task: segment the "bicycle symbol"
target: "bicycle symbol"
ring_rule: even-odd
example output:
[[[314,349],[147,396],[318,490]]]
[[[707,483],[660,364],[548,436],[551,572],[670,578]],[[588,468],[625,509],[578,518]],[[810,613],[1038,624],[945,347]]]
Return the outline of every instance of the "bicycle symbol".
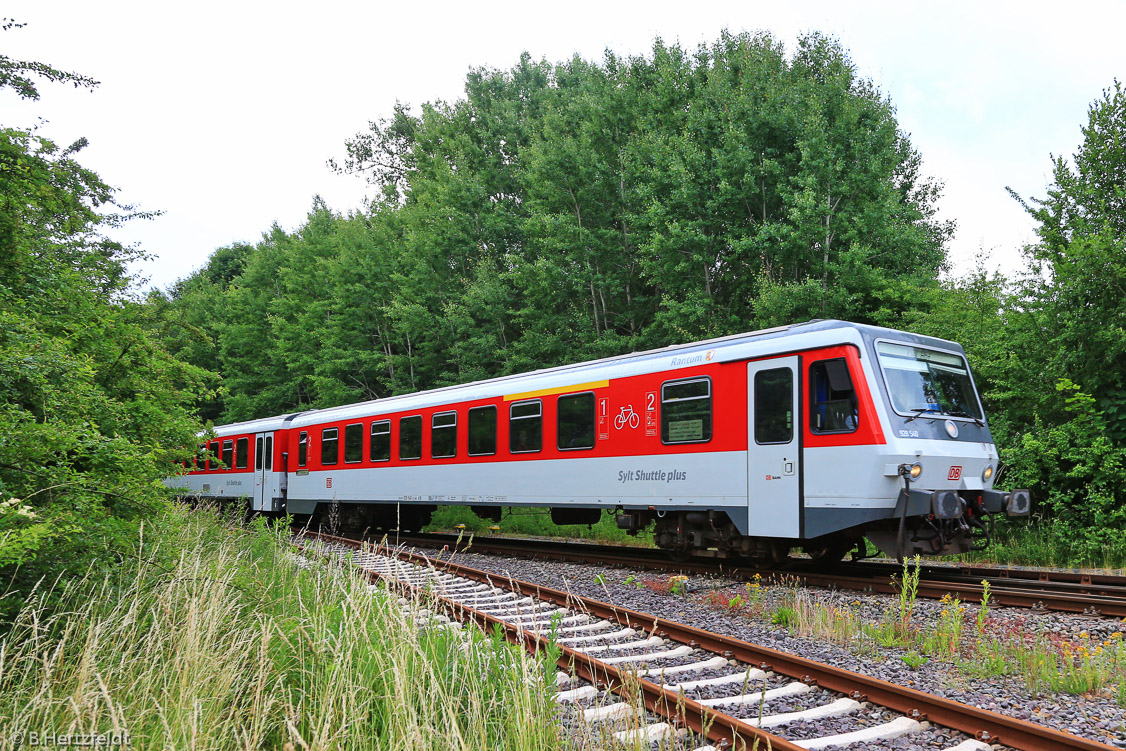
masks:
[[[622,406],[619,413],[614,419],[614,426],[616,430],[621,430],[628,422],[629,428],[638,428],[640,421],[640,417],[633,409],[632,404],[628,405]]]

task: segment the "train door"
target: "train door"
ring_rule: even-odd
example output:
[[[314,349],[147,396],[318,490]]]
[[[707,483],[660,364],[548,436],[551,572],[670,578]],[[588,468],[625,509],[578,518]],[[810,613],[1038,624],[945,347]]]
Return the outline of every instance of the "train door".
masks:
[[[748,497],[750,534],[755,536],[796,538],[800,536],[801,516],[801,478],[802,474],[800,436],[800,357],[793,356],[748,363]]]
[[[272,469],[273,447],[273,433],[258,433],[255,438],[255,457],[254,490],[252,502],[252,509],[258,511],[272,511],[272,503],[275,480]]]

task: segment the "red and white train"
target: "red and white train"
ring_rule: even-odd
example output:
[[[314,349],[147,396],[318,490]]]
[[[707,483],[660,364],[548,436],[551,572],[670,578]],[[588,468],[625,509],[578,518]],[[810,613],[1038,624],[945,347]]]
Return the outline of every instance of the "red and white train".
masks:
[[[619,527],[636,531],[655,521],[656,544],[675,553],[780,559],[799,546],[816,557],[838,558],[865,537],[892,556],[961,552],[988,543],[990,514],[1026,515],[1031,493],[993,489],[998,457],[963,350],[956,342],[835,320],[811,322],[350,405],[219,426],[195,464],[167,482],[189,494],[221,499],[248,498],[253,511],[323,516],[329,508],[345,523],[358,528],[418,530],[438,504],[469,504],[481,517],[498,518],[504,506],[548,506],[555,523],[593,523],[604,509],[617,510]]]

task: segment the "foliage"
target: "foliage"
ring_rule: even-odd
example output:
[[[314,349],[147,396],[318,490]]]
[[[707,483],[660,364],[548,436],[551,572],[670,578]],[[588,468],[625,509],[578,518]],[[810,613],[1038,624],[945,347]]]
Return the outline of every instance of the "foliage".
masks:
[[[88,77],[71,72],[62,71],[42,62],[15,60],[0,53],[0,90],[11,89],[22,99],[38,100],[40,96],[36,82],[36,78],[44,79],[51,82],[64,82],[73,84],[77,88],[91,89],[100,83]],[[0,21],[0,30],[6,31],[26,25],[3,17]]]
[[[93,561],[113,566],[136,534],[142,520],[162,510],[164,494],[158,483],[202,427],[190,411],[197,395],[204,392],[205,373],[171,358],[146,331],[150,309],[129,299],[127,265],[138,253],[106,238],[105,231],[129,220],[150,216],[116,200],[113,188],[76,160],[85,138],[64,149],[40,133],[0,126],[0,576],[13,595],[0,600],[0,624],[19,607],[22,594],[43,577],[51,579],[65,569],[81,570]],[[2,57],[0,87],[13,85],[20,96],[39,95],[24,73],[91,86],[92,82],[38,64],[16,63]]]

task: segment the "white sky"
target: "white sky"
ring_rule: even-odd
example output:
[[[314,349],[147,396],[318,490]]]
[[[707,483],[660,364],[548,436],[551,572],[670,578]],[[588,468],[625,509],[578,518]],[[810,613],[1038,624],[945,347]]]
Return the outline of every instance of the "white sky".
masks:
[[[361,177],[332,175],[324,162],[343,155],[344,140],[391,111],[394,104],[458,98],[469,67],[510,68],[524,50],[555,63],[575,54],[598,60],[607,47],[620,54],[644,54],[656,36],[689,47],[714,41],[722,30],[769,30],[792,50],[797,34],[814,29],[837,35],[863,74],[872,79],[897,107],[899,123],[925,158],[924,172],[945,181],[941,216],[957,220],[959,230],[950,248],[956,274],[972,268],[981,248],[990,254],[989,268],[1018,269],[1020,245],[1032,239],[1032,223],[1004,189],[1009,184],[1022,195],[1043,197],[1050,178],[1050,154],[1070,156],[1078,145],[1088,106],[1115,77],[1126,78],[1126,3],[1120,1],[1059,3],[1017,2],[876,3],[808,2],[662,2],[473,3],[345,2],[155,2],[148,0],[8,0],[0,14],[29,25],[0,34],[3,54],[89,75],[103,83],[93,93],[44,82],[39,103],[21,103],[13,93],[0,93],[0,125],[28,126],[45,117],[44,133],[64,146],[83,135],[91,142],[79,159],[120,190],[121,200],[166,213],[152,221],[131,223],[116,236],[157,256],[138,269],[162,288],[202,265],[213,249],[239,241],[256,242],[275,220],[288,230],[301,224],[318,192],[338,212],[358,208],[369,190]]]

